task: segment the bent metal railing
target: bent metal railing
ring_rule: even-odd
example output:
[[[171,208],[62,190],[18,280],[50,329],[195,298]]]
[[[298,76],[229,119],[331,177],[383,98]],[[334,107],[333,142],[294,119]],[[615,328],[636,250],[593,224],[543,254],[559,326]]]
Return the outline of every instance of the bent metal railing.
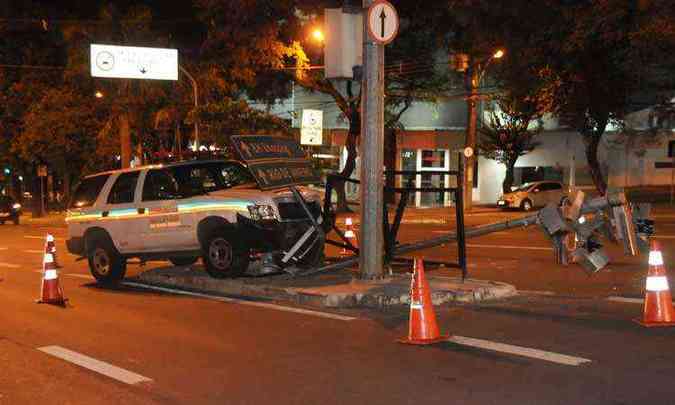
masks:
[[[463,279],[467,274],[464,211],[463,190],[462,186],[464,174],[462,164],[463,156],[460,152],[457,170],[389,171],[385,172],[385,176],[408,176],[406,187],[384,187],[384,193],[401,194],[394,214],[393,223],[389,224],[389,208],[386,202],[383,207],[384,253],[385,264],[389,264],[396,259],[398,255],[418,250],[416,246],[421,245],[426,246],[423,241],[404,244],[399,243],[398,238],[401,222],[411,194],[416,192],[439,193],[449,193],[454,197],[455,205],[456,228],[455,237],[458,253],[458,262],[444,263],[448,267],[460,268]],[[335,174],[331,174],[327,178],[323,211],[324,219],[322,224],[326,235],[333,231],[339,237],[339,241],[326,238],[325,243],[352,251],[354,255],[315,269],[304,272],[300,275],[308,275],[320,272],[348,268],[358,263],[359,249],[351,243],[342,230],[337,226],[335,213],[333,209],[331,198],[336,185],[344,183],[360,184],[360,181]],[[419,175],[431,175],[452,176],[456,178],[455,187],[419,187],[413,186],[413,178]]]

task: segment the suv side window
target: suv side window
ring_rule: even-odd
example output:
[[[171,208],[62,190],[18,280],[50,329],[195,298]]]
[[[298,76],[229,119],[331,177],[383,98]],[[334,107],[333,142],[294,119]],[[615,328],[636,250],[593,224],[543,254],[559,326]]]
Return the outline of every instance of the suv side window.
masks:
[[[228,188],[247,183],[255,183],[255,181],[248,170],[237,164],[226,164],[221,167],[221,174],[223,182],[225,187]]]
[[[142,198],[143,201],[153,201],[175,199],[180,198],[178,188],[176,181],[168,171],[155,169],[149,171],[146,175],[143,187]]]
[[[71,198],[68,208],[82,208],[92,206],[95,202],[100,192],[110,176],[108,173],[103,175],[100,175],[83,179],[77,187]]]
[[[132,203],[134,200],[135,189],[140,172],[138,170],[133,172],[128,172],[120,174],[116,180],[109,194],[107,201],[108,204],[119,204]]]

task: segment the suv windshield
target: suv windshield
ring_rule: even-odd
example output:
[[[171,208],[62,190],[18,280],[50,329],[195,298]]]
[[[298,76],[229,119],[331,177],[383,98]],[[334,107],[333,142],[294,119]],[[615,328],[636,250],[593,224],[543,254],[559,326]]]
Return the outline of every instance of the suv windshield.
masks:
[[[169,168],[176,182],[178,190],[178,194],[182,197],[187,197],[204,194],[237,186],[247,184],[255,184],[255,181],[248,170],[240,164],[232,162],[210,162],[208,163],[200,163],[177,166]]]

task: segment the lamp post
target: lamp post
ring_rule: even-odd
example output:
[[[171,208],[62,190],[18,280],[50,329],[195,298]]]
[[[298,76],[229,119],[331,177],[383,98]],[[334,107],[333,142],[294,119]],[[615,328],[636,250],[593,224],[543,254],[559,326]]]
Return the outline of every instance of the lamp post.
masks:
[[[477,59],[473,57],[465,56],[464,58],[467,62],[464,72],[464,83],[467,94],[466,98],[467,104],[467,124],[466,131],[465,148],[471,148],[475,153],[477,137],[477,127],[478,103],[482,97],[478,91],[487,68],[493,60],[502,58],[505,53],[502,49],[499,49],[486,59]],[[475,169],[476,154],[473,153],[469,155],[465,154],[464,177],[464,185],[463,189],[464,197],[464,211],[469,213],[472,209],[473,185],[475,173]]]
[[[196,81],[193,77],[183,66],[179,64],[179,68],[188,78],[191,82],[193,89],[194,106],[196,111],[198,107],[198,85]],[[199,152],[199,131],[198,122],[195,116],[194,128],[195,150]]]

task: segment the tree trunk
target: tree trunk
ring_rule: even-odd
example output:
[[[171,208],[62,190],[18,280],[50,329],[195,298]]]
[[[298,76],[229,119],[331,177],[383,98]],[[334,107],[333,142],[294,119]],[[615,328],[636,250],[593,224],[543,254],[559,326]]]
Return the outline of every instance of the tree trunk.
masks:
[[[344,168],[340,174],[346,177],[351,177],[355,168],[357,152],[357,140],[360,130],[360,111],[356,105],[352,104],[351,109],[349,130],[346,141],[347,157]],[[340,182],[334,186],[337,194],[337,212],[353,212],[348,206],[345,187],[347,183],[343,182]]]
[[[121,168],[129,168],[131,159],[131,138],[130,131],[129,116],[126,111],[120,114],[119,119],[119,133],[121,149]]]
[[[607,185],[600,167],[597,155],[598,148],[602,135],[602,134],[592,133],[594,134],[584,134],[585,150],[587,160],[591,174],[592,179],[599,193],[604,196],[607,190]]]
[[[505,166],[506,166],[506,171],[504,180],[502,184],[503,194],[509,193],[512,191],[511,187],[513,186],[514,178],[514,170],[517,158],[516,159],[512,159],[507,162]]]

